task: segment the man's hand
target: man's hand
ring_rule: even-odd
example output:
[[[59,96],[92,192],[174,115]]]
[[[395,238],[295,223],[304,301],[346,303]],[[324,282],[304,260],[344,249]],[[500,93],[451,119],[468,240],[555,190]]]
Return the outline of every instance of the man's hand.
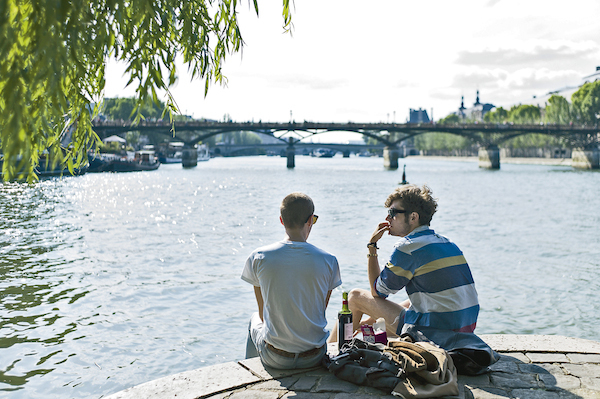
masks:
[[[390,226],[389,222],[385,222],[379,223],[377,228],[373,234],[369,242],[375,243],[378,242],[386,231],[389,231],[390,227]]]
[[[371,291],[373,297],[378,297],[375,287],[375,283],[381,271],[379,265],[377,254],[377,247],[375,244],[374,246],[369,244],[368,267],[368,275]],[[384,233],[390,229],[390,223],[386,221],[385,222],[379,223],[377,228],[370,238],[370,243],[377,243]]]

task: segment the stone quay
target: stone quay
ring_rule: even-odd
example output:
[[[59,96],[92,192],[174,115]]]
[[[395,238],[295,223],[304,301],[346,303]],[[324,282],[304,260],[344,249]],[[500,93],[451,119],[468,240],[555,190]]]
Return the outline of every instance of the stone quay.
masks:
[[[501,355],[501,359],[490,367],[490,372],[479,376],[459,376],[459,395],[445,398],[476,399],[600,399],[600,343],[583,339],[558,336],[530,335],[495,335],[479,335],[485,341]],[[172,398],[181,399],[211,398],[218,399],[307,399],[366,399],[395,398],[375,388],[360,386],[338,379],[322,367],[292,370],[277,370],[265,368],[258,358],[210,366],[165,377],[138,385],[106,397],[106,399],[131,399],[135,398],[158,399]],[[334,354],[337,350],[335,344],[330,344],[329,351]]]

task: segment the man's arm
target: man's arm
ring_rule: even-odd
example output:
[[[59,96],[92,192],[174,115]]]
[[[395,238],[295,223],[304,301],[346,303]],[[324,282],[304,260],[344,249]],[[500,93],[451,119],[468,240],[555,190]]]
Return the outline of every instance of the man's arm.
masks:
[[[375,288],[375,283],[381,272],[377,256],[368,256],[368,275],[370,287],[371,294],[375,297],[379,297],[379,296]],[[369,254],[377,254],[377,250],[371,246],[369,249]]]
[[[368,275],[370,286],[370,290],[373,297],[379,297],[379,296],[375,288],[375,283],[381,272],[378,260],[377,253],[377,248],[374,246],[368,246],[369,253],[368,260]],[[381,238],[385,231],[389,231],[390,226],[388,222],[380,223],[370,239],[370,243],[377,243]]]
[[[327,308],[330,298],[332,291],[333,290],[329,290],[327,294],[326,300],[326,304],[325,308]]]
[[[258,310],[260,319],[264,322],[263,315],[263,308],[264,302],[261,291],[261,288],[255,286],[254,289],[257,302],[258,306]]]

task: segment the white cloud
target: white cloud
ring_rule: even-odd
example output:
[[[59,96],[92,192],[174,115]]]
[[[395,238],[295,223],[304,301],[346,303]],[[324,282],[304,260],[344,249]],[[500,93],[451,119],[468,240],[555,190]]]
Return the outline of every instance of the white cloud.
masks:
[[[503,67],[515,69],[525,66],[531,67],[534,66],[542,67],[551,65],[554,68],[568,67],[581,64],[581,62],[592,59],[597,58],[600,53],[600,46],[596,43],[590,41],[582,42],[566,42],[562,41],[549,43],[539,42],[524,45],[520,42],[518,47],[508,48],[500,48],[492,49],[488,48],[478,51],[465,50],[458,53],[457,64],[468,65]]]
[[[247,11],[246,3],[240,9],[240,22],[246,45],[242,56],[231,56],[225,63],[224,71],[229,80],[228,87],[212,86],[205,100],[202,82],[190,82],[182,67],[179,72],[180,80],[173,92],[183,111],[198,117],[219,119],[227,112],[236,120],[287,121],[291,109],[296,120],[376,122],[383,121],[395,113],[397,121],[405,121],[409,108],[435,109],[435,116],[440,118],[457,109],[464,94],[466,103],[474,102],[476,89],[480,89],[482,101],[498,104],[508,104],[566,86],[579,83],[580,78],[593,72],[600,63],[600,26],[597,22],[600,5],[596,0],[575,0],[565,3],[536,0],[464,0],[458,3],[445,0],[427,0],[419,2],[400,2],[396,0],[379,0],[371,3],[355,0],[304,0],[296,3],[293,35],[282,34],[280,5],[260,2],[260,18]],[[124,82],[111,76],[107,85],[107,96],[122,95]]]

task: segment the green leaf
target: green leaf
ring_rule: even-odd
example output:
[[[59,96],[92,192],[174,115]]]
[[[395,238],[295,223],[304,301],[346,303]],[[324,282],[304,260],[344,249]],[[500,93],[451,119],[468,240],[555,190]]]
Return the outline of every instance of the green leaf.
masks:
[[[158,104],[158,89],[166,91],[169,99],[156,115],[168,110],[171,120],[177,106],[168,89],[177,82],[176,55],[182,55],[194,78],[204,80],[206,95],[211,83],[227,84],[221,70],[227,55],[242,50],[243,42],[237,19],[238,0],[165,0],[158,2],[150,0],[106,0],[99,2],[87,0],[50,2],[42,1],[0,0],[0,124],[0,147],[5,159],[2,167],[4,179],[22,176],[32,183],[38,177],[32,172],[38,161],[37,154],[46,151],[51,154],[64,154],[65,163],[71,172],[100,140],[92,128],[91,118],[99,111],[91,104],[102,102],[102,94],[105,84],[105,58],[111,56],[126,62],[127,86],[134,85],[138,96],[137,103],[124,111],[136,121],[144,118],[142,111],[148,114],[145,103],[147,98]],[[60,137],[65,115],[78,120],[78,126],[70,142],[61,143]],[[290,1],[283,0],[284,28],[289,29],[291,25]],[[167,82],[163,78],[163,67],[169,72]],[[258,0],[253,0],[254,8],[258,16]],[[11,161],[22,156],[23,162]]]

